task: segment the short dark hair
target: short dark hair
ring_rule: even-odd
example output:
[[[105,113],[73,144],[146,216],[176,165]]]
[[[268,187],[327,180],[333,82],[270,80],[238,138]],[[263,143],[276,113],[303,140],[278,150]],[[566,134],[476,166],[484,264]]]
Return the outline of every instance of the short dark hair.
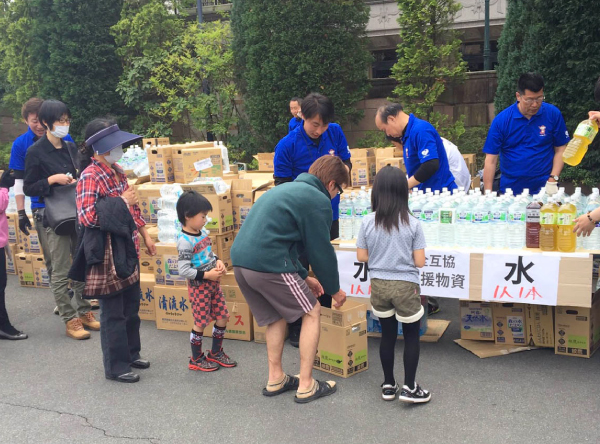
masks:
[[[302,114],[305,120],[320,116],[324,124],[328,124],[334,120],[334,104],[329,98],[321,94],[315,93],[311,93],[304,98],[301,102]]]
[[[38,118],[41,124],[47,129],[52,128],[55,122],[59,121],[65,114],[70,120],[71,116],[70,111],[66,105],[62,102],[57,100],[45,100],[41,106],[38,114]]]
[[[309,170],[309,174],[316,176],[324,186],[327,186],[332,180],[342,188],[351,184],[350,177],[347,167],[339,157],[327,155],[319,158],[312,164]]]
[[[186,217],[193,217],[200,213],[210,213],[213,209],[211,203],[203,196],[195,191],[185,191],[179,198],[176,205],[176,209],[179,221],[182,225],[186,225]]]
[[[599,77],[595,85],[594,93],[594,97],[597,102],[600,102],[600,79]]]
[[[387,123],[389,116],[397,116],[403,109],[403,105],[396,103],[392,103],[387,105],[383,105],[378,108],[377,113],[379,115],[380,119],[383,123]]]
[[[301,107],[302,103],[302,99],[299,97],[292,97],[290,100],[290,102],[297,102]]]
[[[43,101],[42,99],[35,97],[31,98],[23,104],[21,111],[21,115],[24,120],[27,120],[30,114],[38,115]]]
[[[536,93],[544,88],[544,80],[541,75],[536,73],[529,72],[521,75],[518,80],[518,92],[521,94],[525,94],[525,90],[529,90]]]
[[[388,233],[394,229],[399,230],[399,220],[404,225],[409,225],[409,217],[408,194],[409,190],[406,175],[398,168],[387,165],[376,174],[372,189],[371,202],[372,209],[375,213],[375,226],[382,226]]]

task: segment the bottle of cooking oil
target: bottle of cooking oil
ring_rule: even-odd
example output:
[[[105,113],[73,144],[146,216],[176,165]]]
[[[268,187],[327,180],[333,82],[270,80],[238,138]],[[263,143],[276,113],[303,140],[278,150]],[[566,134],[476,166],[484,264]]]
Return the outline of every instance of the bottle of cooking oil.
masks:
[[[593,120],[588,119],[580,122],[572,138],[569,142],[563,154],[563,161],[568,164],[574,166],[579,164],[588,150],[588,147],[592,142],[598,132],[598,124]]]
[[[570,202],[570,198],[564,198],[564,204],[559,207],[557,222],[558,227],[557,234],[557,249],[561,252],[575,252],[576,248],[576,242],[577,236],[573,231],[574,221],[576,218],[576,214],[577,210],[575,205]]]
[[[559,207],[556,204],[554,198],[549,198],[548,202],[541,207],[540,214],[540,219],[539,246],[542,251],[557,251],[556,243],[557,221]]]

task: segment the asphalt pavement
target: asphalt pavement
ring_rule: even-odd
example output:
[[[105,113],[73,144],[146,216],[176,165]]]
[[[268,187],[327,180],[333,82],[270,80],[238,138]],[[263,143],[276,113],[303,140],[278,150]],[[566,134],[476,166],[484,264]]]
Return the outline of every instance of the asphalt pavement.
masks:
[[[345,380],[316,371],[316,378],[337,380],[338,393],[305,406],[293,403],[293,392],[273,398],[262,397],[261,391],[266,381],[266,350],[263,344],[225,340],[224,347],[228,354],[239,362],[239,367],[206,374],[189,371],[187,365],[190,350],[188,333],[157,330],[152,322],[142,321],[142,355],[151,361],[151,369],[139,371],[142,380],[135,384],[124,384],[104,379],[98,331],[88,341],[76,341],[66,337],[64,324],[52,312],[54,304],[50,290],[20,288],[15,276],[8,276],[7,304],[12,323],[31,337],[24,341],[0,341],[0,443],[153,443],[157,444],[209,442],[214,443],[405,443],[569,443],[600,442],[600,352],[590,359],[557,356],[549,349],[530,351],[482,360],[452,342],[458,337],[458,301],[441,299],[441,312],[435,317],[452,322],[438,343],[422,343],[417,382],[433,393],[430,404],[411,406],[381,400],[382,371],[378,356],[379,339],[369,338],[369,370]],[[298,373],[298,351],[287,344],[284,351],[284,369],[290,373]],[[402,381],[401,341],[397,347],[396,376]]]

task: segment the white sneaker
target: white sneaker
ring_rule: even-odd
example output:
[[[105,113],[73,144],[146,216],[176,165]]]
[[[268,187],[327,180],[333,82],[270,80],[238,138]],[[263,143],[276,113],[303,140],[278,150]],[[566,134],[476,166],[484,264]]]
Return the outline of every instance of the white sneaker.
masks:
[[[400,390],[400,389],[397,383],[396,384],[392,386],[391,384],[383,384],[381,385],[382,389],[382,399],[387,401],[391,401],[395,400],[397,394]]]
[[[425,403],[430,401],[431,397],[431,393],[427,390],[423,390],[419,385],[415,383],[416,386],[414,390],[412,390],[406,385],[403,386],[399,399],[400,401],[410,403]]]

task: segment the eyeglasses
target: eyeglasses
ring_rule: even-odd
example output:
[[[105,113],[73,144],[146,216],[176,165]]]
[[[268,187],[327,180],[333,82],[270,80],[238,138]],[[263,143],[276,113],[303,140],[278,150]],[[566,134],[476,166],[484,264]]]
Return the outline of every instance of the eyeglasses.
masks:
[[[336,182],[335,185],[338,190],[338,193],[336,194],[340,195],[343,194],[343,190],[341,186]]]
[[[526,98],[522,96],[521,97],[522,101],[527,104],[540,103],[541,103],[545,100],[545,96],[534,98]]]
[[[70,124],[71,120],[70,118],[62,118],[57,121],[61,124]]]

